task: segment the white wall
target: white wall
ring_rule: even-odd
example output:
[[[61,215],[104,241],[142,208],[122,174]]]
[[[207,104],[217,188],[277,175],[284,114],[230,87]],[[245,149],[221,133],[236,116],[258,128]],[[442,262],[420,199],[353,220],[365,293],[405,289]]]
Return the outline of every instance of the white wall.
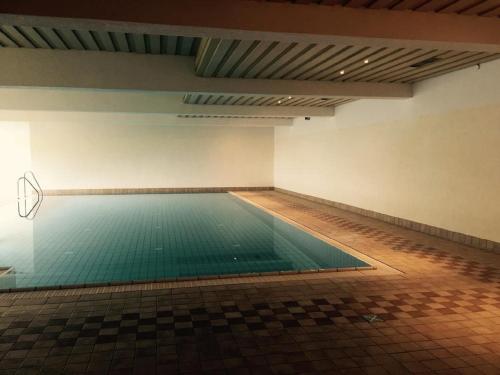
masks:
[[[500,60],[481,65],[480,71],[475,67],[416,84],[414,98],[403,100],[362,100],[339,107],[334,118],[305,120],[297,119],[292,127],[275,128],[275,186],[415,221],[500,242]]]
[[[23,122],[12,122],[0,121],[0,207],[5,204],[17,202],[17,179],[23,175],[25,171],[31,169],[30,134],[29,123]]]
[[[273,186],[273,127],[262,127],[164,126],[141,124],[116,124],[77,122],[31,122],[31,145],[33,166],[44,189],[172,187]]]
[[[23,175],[25,171],[31,169],[30,134],[29,123],[23,122],[12,122],[0,121],[0,265],[5,267],[16,266],[16,272],[33,272],[33,221],[23,219],[18,216],[17,195],[17,179]],[[23,247],[16,249],[12,249],[10,240],[14,237],[24,238]],[[2,278],[0,280],[0,288],[14,287],[12,278]],[[22,264],[10,264],[11,255],[15,251],[17,259],[23,258]],[[27,188],[27,194],[31,195],[31,189]]]

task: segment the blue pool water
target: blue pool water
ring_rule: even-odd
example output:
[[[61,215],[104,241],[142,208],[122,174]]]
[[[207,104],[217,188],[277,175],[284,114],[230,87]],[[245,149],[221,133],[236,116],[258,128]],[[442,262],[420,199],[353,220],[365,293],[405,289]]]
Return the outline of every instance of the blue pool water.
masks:
[[[46,197],[35,219],[31,221],[17,217],[16,209],[9,213],[12,219],[0,228],[0,267],[13,267],[12,272],[0,277],[0,289],[41,286],[51,286],[147,280],[180,277],[352,267],[367,267],[366,263],[255,207],[231,194],[167,194]]]

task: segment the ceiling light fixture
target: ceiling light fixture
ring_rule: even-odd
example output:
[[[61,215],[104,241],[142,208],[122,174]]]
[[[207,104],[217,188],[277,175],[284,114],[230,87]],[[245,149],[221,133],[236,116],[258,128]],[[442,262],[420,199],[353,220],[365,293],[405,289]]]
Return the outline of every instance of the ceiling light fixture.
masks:
[[[340,71],[340,75],[342,75],[346,72],[343,70],[342,70]]]
[[[281,104],[281,100],[280,101],[279,99],[278,104]]]
[[[290,96],[288,96],[288,99],[292,99],[292,97]]]
[[[365,64],[369,63],[369,61],[370,60],[366,59],[364,61]]]

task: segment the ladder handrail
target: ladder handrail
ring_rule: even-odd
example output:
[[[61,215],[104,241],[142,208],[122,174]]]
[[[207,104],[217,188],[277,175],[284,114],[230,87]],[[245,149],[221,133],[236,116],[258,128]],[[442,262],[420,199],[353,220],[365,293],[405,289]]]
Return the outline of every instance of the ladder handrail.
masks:
[[[33,187],[40,195],[43,201],[43,195],[44,197],[43,191],[33,171],[29,170],[24,173],[24,178],[27,178],[27,175],[31,175],[38,188],[38,190],[30,183]]]
[[[36,215],[41,204],[43,200],[44,195],[39,183],[32,171],[26,171],[22,177],[18,178],[17,183],[18,200],[17,203],[18,209],[18,213],[20,217],[30,219],[28,220],[33,220]],[[28,212],[27,203],[26,183],[28,183],[31,187],[37,194],[37,199]],[[23,181],[23,197],[21,197],[20,190],[20,182]],[[21,200],[25,201],[24,202],[24,215],[21,211]],[[31,176],[36,186],[30,181],[29,176]],[[32,217],[29,216],[33,213]]]

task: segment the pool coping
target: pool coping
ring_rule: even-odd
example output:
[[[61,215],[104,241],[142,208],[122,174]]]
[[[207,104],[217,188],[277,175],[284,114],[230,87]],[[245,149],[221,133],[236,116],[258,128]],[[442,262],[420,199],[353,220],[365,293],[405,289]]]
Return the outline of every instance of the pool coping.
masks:
[[[64,295],[71,295],[128,291],[163,289],[216,285],[224,285],[254,282],[281,281],[286,275],[294,280],[303,280],[310,279],[310,276],[341,274],[346,274],[354,276],[367,271],[372,272],[379,270],[376,274],[391,275],[402,275],[401,271],[395,269],[349,246],[324,235],[287,217],[260,205],[240,195],[232,190],[227,193],[315,237],[365,262],[368,266],[355,267],[306,269],[307,270],[293,270],[230,274],[195,276],[138,280],[60,285],[33,287],[9,288],[0,289],[0,300],[9,295],[13,298],[34,293],[53,296],[59,296],[60,292]]]
[[[248,273],[228,274],[217,275],[195,276],[138,280],[110,282],[61,285],[33,287],[10,288],[0,289],[0,294],[10,293],[58,290],[73,289],[95,288],[108,287],[116,287],[128,285],[158,284],[161,283],[172,283],[190,281],[224,280],[238,278],[255,278],[273,276],[311,274],[328,273],[345,272],[373,270],[377,268],[370,266],[364,267],[354,267],[336,268],[316,269],[298,270],[276,271]]]
[[[128,282],[118,285],[109,285],[96,286],[95,284],[84,287],[80,286],[69,288],[64,287],[60,288],[29,290],[18,290],[14,289],[10,292],[4,292],[0,293],[0,301],[7,300],[28,299],[105,294],[113,293],[140,292],[181,289],[188,288],[200,288],[207,287],[222,288],[234,285],[272,283],[288,281],[301,281],[305,282],[324,279],[335,281],[339,281],[345,279],[351,280],[354,278],[368,280],[383,277],[387,279],[401,278],[401,275],[389,274],[376,269],[364,270],[359,269],[346,272],[329,271],[304,273],[285,273],[274,275],[253,276],[235,275],[237,276],[228,275],[224,278],[202,279],[204,278],[196,279],[180,278],[170,281],[159,281],[155,282],[145,281],[132,284]]]

